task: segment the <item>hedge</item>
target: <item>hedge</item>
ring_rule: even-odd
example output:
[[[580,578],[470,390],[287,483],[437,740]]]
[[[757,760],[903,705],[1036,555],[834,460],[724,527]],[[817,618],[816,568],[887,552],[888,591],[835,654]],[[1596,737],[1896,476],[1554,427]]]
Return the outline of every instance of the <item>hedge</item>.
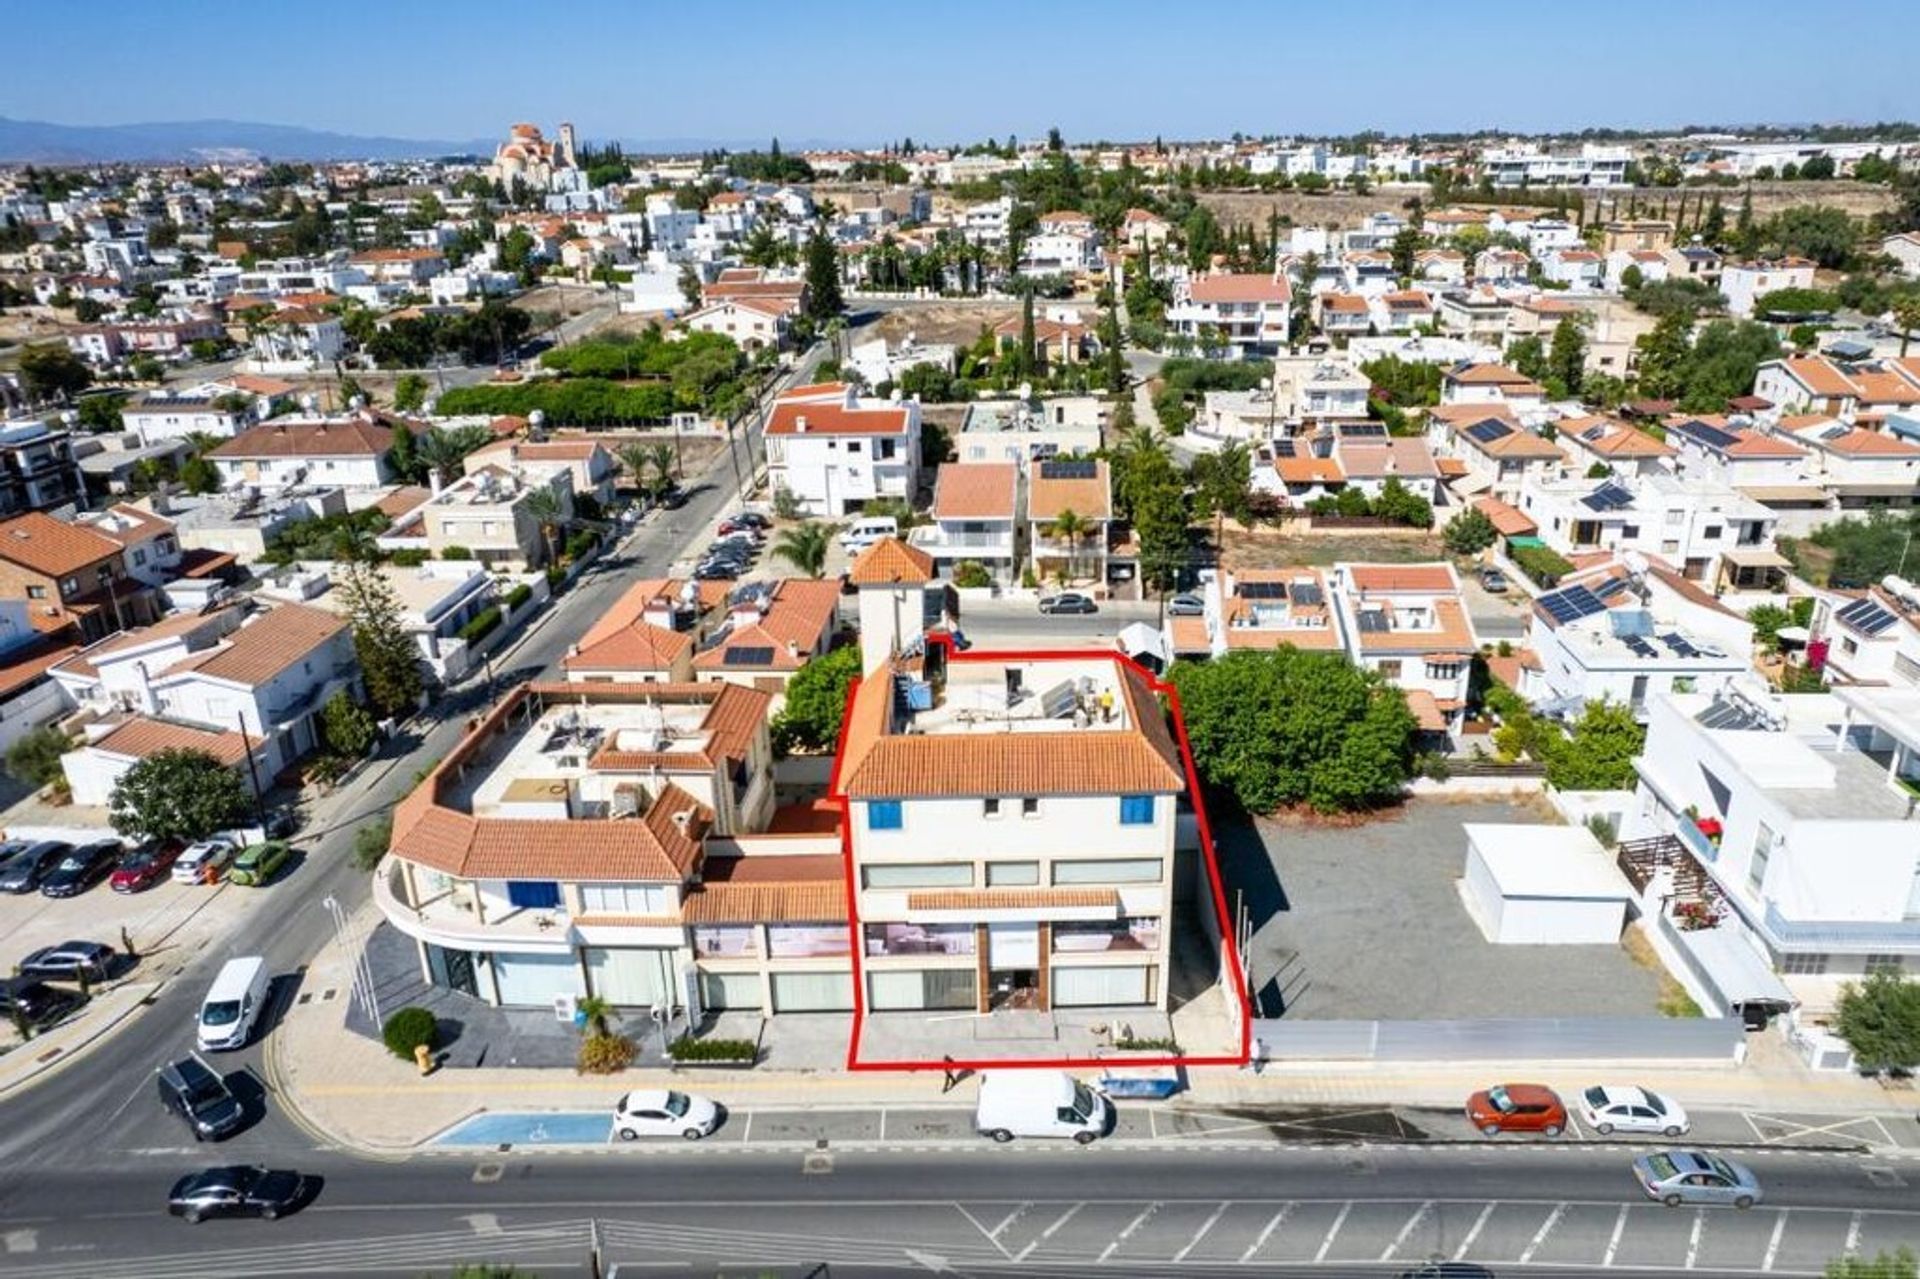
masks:
[[[440,558],[444,561],[468,561],[474,558],[471,549],[458,545],[448,545],[441,551]]]
[[[676,1062],[737,1062],[750,1064],[757,1058],[758,1048],[753,1041],[741,1039],[699,1039],[684,1035],[668,1043],[668,1055]]]
[[[437,1021],[432,1011],[416,1006],[409,1006],[399,1009],[386,1019],[382,1029],[383,1040],[390,1052],[401,1059],[413,1061],[417,1047],[423,1046],[431,1050],[436,1045]]]
[[[477,642],[488,634],[500,623],[502,615],[499,607],[490,607],[477,615],[459,629],[458,636],[470,644]]]
[[[446,416],[473,415],[507,415],[528,416],[536,410],[542,412],[550,425],[606,425],[620,423],[665,422],[678,407],[672,384],[663,382],[624,386],[603,378],[581,377],[561,380],[549,379],[512,384],[449,388],[436,401],[436,413]]]
[[[531,596],[531,589],[530,585],[523,583],[514,587],[505,598],[506,605],[511,608],[517,608]]]
[[[1509,549],[1509,557],[1530,579],[1543,588],[1553,588],[1560,578],[1572,572],[1574,567],[1570,561],[1548,548],[1526,546]]]

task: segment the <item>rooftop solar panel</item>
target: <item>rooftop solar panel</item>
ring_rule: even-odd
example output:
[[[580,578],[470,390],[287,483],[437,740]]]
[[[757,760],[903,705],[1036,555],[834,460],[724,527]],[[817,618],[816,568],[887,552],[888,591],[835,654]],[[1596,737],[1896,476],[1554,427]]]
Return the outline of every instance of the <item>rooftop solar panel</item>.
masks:
[[[1271,446],[1275,458],[1293,458],[1297,456],[1296,443],[1292,438],[1273,440]]]
[[[1583,504],[1593,510],[1600,512],[1616,511],[1629,509],[1633,504],[1633,497],[1630,491],[1615,483],[1609,482],[1603,484],[1581,500]]]
[[[1384,423],[1362,422],[1341,425],[1338,429],[1341,436],[1345,438],[1385,438],[1388,433]]]
[[[1739,442],[1737,437],[1726,431],[1706,423],[1695,420],[1688,420],[1669,429],[1695,440],[1708,447],[1723,450],[1731,447]]]
[[[1090,479],[1095,477],[1097,463],[1090,459],[1045,460],[1041,464],[1041,475],[1043,479],[1059,480]]]
[[[1239,584],[1238,592],[1244,599],[1285,599],[1287,595],[1285,583],[1262,581]]]
[[[1492,418],[1468,426],[1465,430],[1465,434],[1474,441],[1485,444],[1505,437],[1513,433],[1513,428],[1505,423]]]
[[[1368,633],[1384,633],[1389,631],[1390,627],[1385,611],[1381,609],[1367,609],[1361,611],[1358,618],[1359,630]]]
[[[1697,715],[1695,720],[1703,727],[1714,729],[1746,731],[1765,727],[1765,721],[1757,712],[1741,703],[1717,700]]]
[[[1605,603],[1587,587],[1576,585],[1542,595],[1537,602],[1555,622],[1565,623],[1607,611]]]
[[[1683,658],[1689,658],[1701,656],[1698,650],[1681,635],[1675,632],[1660,634],[1659,639],[1677,656]]]
[[[765,646],[742,646],[728,649],[723,658],[723,666],[763,666],[771,664],[774,652],[773,648]]]
[[[1292,603],[1302,605],[1318,605],[1324,603],[1324,594],[1321,587],[1315,582],[1297,582],[1288,585],[1288,594]]]
[[[1850,603],[1836,614],[1837,619],[1855,631],[1870,636],[1877,635],[1894,624],[1897,619],[1891,611],[1872,598],[1864,598]]]

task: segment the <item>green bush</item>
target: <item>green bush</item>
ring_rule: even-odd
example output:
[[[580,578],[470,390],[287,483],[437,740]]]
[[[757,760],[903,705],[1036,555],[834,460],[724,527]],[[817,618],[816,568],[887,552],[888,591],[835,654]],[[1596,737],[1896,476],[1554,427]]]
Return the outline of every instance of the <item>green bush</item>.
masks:
[[[631,1065],[638,1052],[637,1046],[632,1039],[622,1035],[608,1034],[604,1035],[590,1035],[583,1040],[578,1051],[577,1067],[578,1073],[605,1074],[616,1073]]]
[[[1535,584],[1543,588],[1552,588],[1561,577],[1573,571],[1573,565],[1566,559],[1549,548],[1528,546],[1510,549],[1510,558]]]
[[[410,1061],[414,1059],[416,1047],[424,1046],[432,1050],[436,1044],[437,1024],[434,1014],[425,1008],[410,1006],[399,1009],[386,1019],[382,1031],[383,1041],[395,1057]]]
[[[992,583],[992,576],[978,561],[966,560],[956,565],[951,576],[953,587],[965,589],[990,587]]]
[[[417,567],[427,562],[430,553],[426,550],[419,548],[403,548],[392,553],[391,562],[398,567]]]
[[[700,1039],[684,1035],[668,1044],[668,1054],[674,1062],[732,1062],[751,1064],[758,1056],[758,1047],[753,1041],[741,1039]]]
[[[524,603],[531,596],[531,589],[530,585],[523,583],[513,588],[505,598],[505,602],[509,608],[517,608]]]
[[[580,530],[570,535],[565,544],[565,553],[569,559],[576,560],[584,558],[594,550],[598,541],[597,535],[589,530]]]
[[[474,557],[472,551],[468,548],[458,545],[449,545],[441,551],[440,558],[444,561],[471,561]]]
[[[470,644],[478,642],[499,625],[502,616],[499,607],[490,607],[477,615],[460,628],[458,636]]]

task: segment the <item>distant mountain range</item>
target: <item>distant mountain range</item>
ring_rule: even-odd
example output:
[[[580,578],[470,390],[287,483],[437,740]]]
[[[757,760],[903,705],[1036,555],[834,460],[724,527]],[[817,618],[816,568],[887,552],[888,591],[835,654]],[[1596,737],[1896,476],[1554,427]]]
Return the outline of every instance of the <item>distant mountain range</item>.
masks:
[[[503,123],[500,137],[462,140],[416,139],[345,134],[291,126],[227,120],[209,120],[94,126],[78,126],[0,117],[0,163],[76,164],[134,162],[237,160],[262,157],[275,160],[399,160],[461,155],[490,156],[508,128]],[[690,138],[620,139],[620,143],[632,155],[690,154],[717,148],[739,151],[766,147],[767,140],[735,141]],[[782,142],[786,150],[832,147],[838,144],[809,139]]]

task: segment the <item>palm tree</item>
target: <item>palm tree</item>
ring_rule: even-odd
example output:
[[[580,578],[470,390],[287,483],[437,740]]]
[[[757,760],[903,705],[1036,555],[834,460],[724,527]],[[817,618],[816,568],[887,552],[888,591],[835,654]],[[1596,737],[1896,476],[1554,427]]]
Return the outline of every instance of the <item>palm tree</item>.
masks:
[[[676,475],[678,456],[673,446],[663,441],[649,447],[647,451],[648,460],[656,472],[659,491],[663,492],[671,488]]]
[[[772,547],[772,554],[788,561],[810,578],[818,579],[822,577],[835,525],[809,522],[783,532]]]
[[[1920,298],[1909,297],[1896,302],[1892,308],[1894,317],[1901,330],[1900,359],[1906,359],[1908,352],[1909,344],[1913,331],[1920,328]]]
[[[1070,577],[1077,567],[1078,548],[1081,540],[1085,537],[1092,527],[1091,521],[1079,515],[1070,508],[1065,508],[1050,522],[1048,529],[1050,536],[1063,540],[1069,545],[1068,570]]]
[[[457,471],[468,450],[454,433],[436,427],[430,429],[417,439],[416,455],[429,472],[435,474],[443,485]]]
[[[576,1002],[576,1011],[584,1018],[592,1038],[604,1038],[610,1036],[609,1020],[614,1014],[614,1006],[606,999],[596,996],[586,996]]]
[[[547,548],[548,562],[550,566],[557,557],[555,538],[557,529],[567,521],[565,509],[556,494],[550,488],[534,490],[526,499],[525,509],[538,523]]]
[[[636,491],[646,491],[649,487],[644,479],[650,462],[650,453],[647,446],[636,440],[621,444],[617,450],[617,457]]]

